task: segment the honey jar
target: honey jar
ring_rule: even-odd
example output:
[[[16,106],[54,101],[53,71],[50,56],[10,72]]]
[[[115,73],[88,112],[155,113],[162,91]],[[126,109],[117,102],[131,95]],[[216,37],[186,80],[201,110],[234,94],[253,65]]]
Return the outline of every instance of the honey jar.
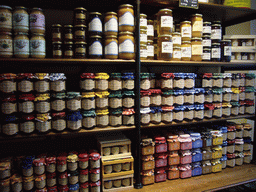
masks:
[[[171,59],[173,55],[173,49],[172,36],[170,35],[161,35],[158,37],[158,41],[157,43],[158,47],[158,51],[157,54],[158,52],[157,59],[160,60],[171,60]]]
[[[172,10],[170,9],[162,9],[158,11],[157,16],[157,24],[158,28],[157,32],[159,36],[164,35],[171,35],[173,31],[173,21]]]
[[[134,13],[133,6],[129,4],[122,4],[124,5],[120,5],[118,11],[118,16],[119,24],[118,22],[119,28],[119,32],[126,32],[126,31],[130,32],[134,32],[135,27],[134,24]]]
[[[105,36],[110,36],[112,35],[117,36],[118,32],[118,22],[117,13],[113,12],[108,12],[105,14],[104,23],[104,32]]]
[[[181,37],[182,41],[190,41],[192,36],[191,21],[184,21],[180,23],[180,25]]]

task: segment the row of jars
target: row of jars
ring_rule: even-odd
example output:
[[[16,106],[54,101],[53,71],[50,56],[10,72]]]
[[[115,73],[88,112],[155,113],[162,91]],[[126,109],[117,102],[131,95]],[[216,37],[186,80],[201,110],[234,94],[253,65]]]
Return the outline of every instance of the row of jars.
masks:
[[[13,11],[13,9],[9,6],[4,5],[0,5],[0,10],[2,18],[0,22],[0,32],[10,32],[14,31],[15,32],[19,32],[28,33],[29,31],[32,33],[40,33],[44,34],[45,32],[45,17],[41,8],[32,8],[28,14],[27,8],[26,8],[22,6],[16,6]]]
[[[30,37],[29,38],[28,33],[20,32],[15,32],[13,37],[12,33],[8,32],[0,32],[0,48],[1,46],[0,53],[0,57],[11,58],[11,57],[20,58],[30,58],[28,57],[41,59],[45,58],[46,54],[46,44],[45,40],[44,35],[43,33],[32,33]]]
[[[60,191],[67,191],[68,189],[71,191],[76,191],[80,188],[80,191],[88,191],[89,186],[96,187],[95,191],[100,191],[100,154],[94,150],[90,150],[89,153],[85,152],[78,153],[74,151],[69,153],[61,153],[57,156],[58,155],[49,155],[29,156],[9,157],[1,159],[0,163],[3,168],[0,174],[1,180],[0,188],[5,189],[0,191],[16,191],[18,192],[24,190],[46,191],[49,190],[57,191],[57,189]]]
[[[255,53],[243,52],[232,52],[231,59],[232,60],[236,60],[240,61],[238,60],[242,61],[240,60],[245,61],[249,61],[247,60],[254,61],[255,59]]]

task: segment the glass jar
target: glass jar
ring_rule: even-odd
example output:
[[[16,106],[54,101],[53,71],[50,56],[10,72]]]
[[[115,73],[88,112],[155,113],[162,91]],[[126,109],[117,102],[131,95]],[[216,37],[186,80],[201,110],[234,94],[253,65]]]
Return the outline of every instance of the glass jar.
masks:
[[[145,155],[147,156],[142,156],[141,160],[142,162],[142,170],[151,170],[155,168],[155,163],[154,156],[152,155]]]
[[[192,38],[191,41],[191,61],[202,61],[203,49],[202,42],[202,38]]]
[[[100,163],[101,159],[100,161],[101,157],[100,154],[96,152],[93,152],[89,154],[89,156],[90,162],[89,160],[90,164],[90,168],[93,169],[100,168]]]
[[[35,97],[34,101],[35,107],[35,111],[38,113],[46,113],[50,112],[51,107],[50,106],[50,94],[46,94],[48,93],[44,94],[39,94]]]
[[[50,91],[49,75],[48,73],[36,73],[35,76],[36,79],[34,85],[34,90],[38,93],[45,93]]]
[[[205,88],[212,88],[213,84],[213,78],[212,80],[213,74],[211,73],[206,73],[202,74],[202,87]]]
[[[65,156],[58,156],[57,159],[57,171],[60,173],[62,173],[66,171],[67,169],[67,157]]]
[[[1,180],[6,179],[11,177],[11,162],[7,161],[4,161],[0,162],[1,169],[0,172],[0,176]]]
[[[37,58],[41,59],[45,58],[46,54],[45,40],[44,35],[45,34],[35,33],[34,33],[31,38],[30,41],[30,54],[32,58]]]
[[[109,75],[106,73],[95,73],[95,86],[96,90],[101,91],[107,91],[109,87],[108,83]]]
[[[90,110],[88,111],[84,111],[83,114],[83,120],[82,122],[83,128],[88,129],[93,129],[96,125],[96,115],[95,110]]]
[[[67,156],[67,167],[69,171],[76,171],[78,168],[78,155],[74,154],[69,154],[71,155]],[[78,176],[78,173],[77,174]]]
[[[16,6],[13,12],[12,19],[13,24],[12,22],[14,32],[23,32],[28,33],[29,29],[29,16],[27,10],[27,8],[20,6]]]
[[[58,178],[58,183],[60,186],[64,186],[68,184],[68,175],[66,171],[64,172],[59,173]]]
[[[211,48],[212,45],[211,40],[211,36],[209,35],[204,35],[202,38],[202,44],[203,48]]]
[[[239,102],[233,102],[229,103],[232,105],[231,111],[231,115],[235,115],[236,117],[239,113],[239,104],[240,106]]]
[[[116,109],[110,110],[109,121],[109,125],[115,127],[117,127],[122,125],[122,110],[123,109],[120,108]]]
[[[15,33],[14,42],[13,40],[14,56],[17,58],[28,58],[29,56],[29,42],[28,33],[17,32],[19,33]]]
[[[220,43],[212,43],[212,47],[211,52],[212,52],[211,57],[211,61],[221,61],[221,50]]]
[[[184,119],[184,113],[185,107],[182,105],[178,105],[180,106],[175,106],[173,114],[173,120],[176,122],[182,122]]]
[[[146,48],[147,52],[147,59],[150,60],[154,60],[154,48],[153,41],[151,40],[149,40],[148,39]]]
[[[126,31],[130,32],[134,32],[135,27],[134,22],[134,13],[133,6],[129,4],[122,4],[124,5],[120,5],[118,11],[119,28],[118,29],[119,32],[126,32]]]
[[[34,176],[30,176],[28,177],[23,177],[23,188],[24,190],[28,190],[28,191],[33,189],[34,187],[34,178],[35,180]]]
[[[134,102],[135,98],[134,97],[135,95],[133,91],[124,91],[122,94],[122,106],[125,108],[130,108],[134,107],[135,101]]]
[[[87,29],[86,25],[81,24],[79,25],[75,25],[74,28],[74,39],[77,43],[77,41],[82,42],[86,42],[86,35],[87,37],[86,31],[86,27]]]
[[[174,93],[173,96],[174,94],[173,99],[173,104],[176,105],[183,105],[184,103],[184,90],[180,89],[175,89],[173,93]]]
[[[151,138],[146,138],[148,139],[142,139],[141,144],[142,145],[141,149],[141,153],[143,156],[152,155],[155,153],[155,144]]]
[[[116,92],[111,92],[109,96],[109,107],[113,109],[121,108],[122,106],[122,96],[121,91],[114,91]]]
[[[73,26],[71,25],[64,25],[64,42],[69,42],[73,41]]]
[[[95,109],[95,93],[93,92],[82,92],[82,109],[85,110],[91,110]]]
[[[53,58],[60,59],[58,58],[62,58],[62,42],[60,41],[55,41],[57,42],[52,42],[53,47],[52,51],[53,49],[52,56],[53,54]]]
[[[66,116],[65,112],[61,112],[59,113],[54,113],[50,114],[52,115],[52,125],[51,125],[53,130],[58,131],[59,131],[59,132],[64,130],[65,128],[66,130]]]
[[[151,110],[150,117],[150,122],[154,124],[158,124],[161,123],[162,118],[161,117],[162,108],[160,107],[151,107],[150,110]]]
[[[134,125],[135,121],[134,113],[135,113],[134,109],[132,108],[128,108],[130,109],[124,109],[122,114],[123,118],[123,125],[129,126]]]
[[[134,43],[134,38],[133,33],[129,32],[121,32],[120,31],[118,40],[119,44],[119,58],[122,59],[134,59],[135,57],[135,53],[134,48],[135,50]]]
[[[203,161],[207,160],[211,160],[212,158],[212,152],[211,147],[206,147],[202,149],[202,159]]]
[[[150,115],[151,111],[149,107],[141,107],[140,111],[141,115],[141,124],[144,125],[148,125],[150,122]]]
[[[67,128],[68,128],[72,131],[79,131],[82,127],[82,116],[80,112],[78,111],[74,112],[73,112],[67,115]]]
[[[96,108],[100,108],[103,109],[108,107],[109,106],[108,101],[108,96],[110,93],[106,91],[102,91],[104,92],[95,92],[96,96]]]
[[[207,161],[202,161],[202,174],[207,174],[212,173],[212,165],[210,161],[211,160],[205,160]]]
[[[19,126],[21,132],[27,134],[31,134],[35,129],[35,118],[34,114],[30,114],[32,115],[22,115],[21,118]]]
[[[146,27],[147,31],[147,36],[148,40],[149,40],[153,41],[154,39],[154,26],[153,25],[154,21],[149,19],[147,21],[147,29]]]
[[[147,15],[146,14],[142,14],[141,12],[140,17],[140,29],[147,29]]]
[[[160,35],[158,38],[158,52],[157,52],[158,54],[157,59],[160,60],[171,60],[171,59],[173,55],[173,49],[172,36],[170,35]]]
[[[22,176],[21,176],[17,174],[13,174],[10,179],[11,179],[11,187],[12,191],[18,192],[22,191]]]
[[[101,127],[103,128],[108,126],[109,124],[109,110],[107,109],[104,109],[100,110],[96,110],[96,125],[97,127]]]
[[[203,22],[203,35],[211,35],[211,22]]]
[[[36,123],[36,127],[35,125],[36,130],[40,133],[48,133],[51,129],[51,116],[47,113],[45,114],[37,114],[36,119],[35,117]]]
[[[83,91],[93,91],[95,88],[95,77],[94,73],[84,73],[80,75],[81,79],[80,80],[80,89]]]
[[[213,103],[214,107],[214,108],[212,116],[216,118],[221,118],[222,116],[222,103]]]
[[[79,174],[79,180],[80,184],[83,184],[88,182],[89,180],[89,173],[88,169],[80,169]]]
[[[1,130],[4,135],[13,136],[11,135],[16,135],[19,131],[18,124],[19,126],[18,121],[18,117],[14,115],[6,115],[2,117],[3,121],[2,120],[2,125]]]
[[[40,33],[44,34],[45,32],[45,17],[41,8],[32,8],[32,10],[31,10],[29,18],[30,18],[30,25],[29,23],[30,28],[30,32],[33,33]]]
[[[52,112],[61,112],[65,110],[66,106],[66,100],[65,102],[66,94],[64,93],[55,93],[51,95],[51,108]]]
[[[194,105],[184,105],[184,120],[188,121],[192,121],[194,118]]]
[[[226,62],[230,62],[231,60],[231,40],[222,40],[221,43],[221,61]]]
[[[118,32],[118,26],[117,13],[113,12],[108,12],[105,14],[104,23],[104,32],[105,36],[117,36]]]
[[[39,159],[34,159],[33,163],[34,167],[34,173],[38,175],[41,175],[45,173],[45,158],[37,158]]]
[[[86,44],[87,44],[86,42],[78,41],[76,42],[75,43],[74,54],[75,58],[86,58],[86,53],[87,55],[86,48]]]
[[[45,159],[45,163],[46,171],[49,173],[55,173],[56,169],[56,157],[54,156],[49,156],[51,157],[46,157]]]
[[[102,36],[102,30],[103,32],[102,22],[101,20],[102,14],[98,12],[91,12],[89,13],[88,28],[88,32],[90,36],[96,36],[94,35],[101,36]]]
[[[170,9],[162,9],[158,11],[157,16],[157,25],[158,27],[157,31],[158,35],[171,35],[171,34],[173,31],[173,19],[172,10]]]
[[[17,107],[17,103],[16,96],[14,95],[6,95],[6,96],[2,98],[1,106],[1,110],[2,114],[7,115],[11,115],[11,114],[13,115],[18,112]]]
[[[181,60],[184,61],[189,61],[191,60],[192,50],[191,41],[182,41],[181,48]]]
[[[198,104],[200,105],[194,105],[194,119],[197,120],[203,120],[204,118],[204,105],[202,104]]]
[[[122,89],[125,90],[133,90],[134,88],[134,75],[133,73],[125,72],[127,73],[123,73],[122,76]]]
[[[222,73],[213,73],[212,76],[213,74],[212,79],[213,79],[212,84],[213,87],[222,88],[223,87],[224,79],[223,80],[224,77]]]
[[[154,137],[155,147],[155,153],[163,153],[167,152],[167,142],[165,138],[166,137]]]
[[[52,27],[52,41],[61,41],[62,39],[61,35],[62,33],[61,28],[62,30],[62,26],[59,24],[53,24]]]
[[[211,31],[211,38],[213,43],[219,43],[221,41],[222,37],[222,28],[221,24],[212,24]]]
[[[104,57],[107,59],[117,59],[118,57],[118,45],[117,36],[111,35],[109,36],[105,36],[105,42]]]
[[[73,42],[64,42],[64,58],[70,58],[68,59],[73,58],[74,54],[73,49]]]
[[[168,163],[167,164],[168,160],[167,162],[168,158],[167,160],[168,155],[165,153],[158,153],[160,154],[155,154],[155,167],[157,168],[162,167],[166,167]]]
[[[245,86],[248,87],[254,87],[254,83],[256,75],[252,73],[246,73],[245,76]]]
[[[2,19],[0,25],[0,31],[3,32],[11,32],[13,27],[12,24],[13,26],[12,19],[13,21],[12,16],[13,18],[12,12],[12,8],[8,6],[4,5],[1,5],[0,8],[0,12],[2,16]]]
[[[182,21],[180,24],[181,37],[182,41],[190,41],[192,36],[192,32],[191,21]]]
[[[197,104],[204,104],[205,97],[204,99],[205,89],[203,88],[195,88],[194,91],[195,91],[194,98],[194,103]]]
[[[81,97],[80,92],[67,92],[66,96],[67,100],[66,105],[68,110],[71,111],[79,111],[81,108]]]
[[[154,170],[145,170],[141,172],[142,178],[142,184],[145,185],[154,184],[155,180],[154,174]]]
[[[173,32],[172,34],[173,46],[176,47],[180,47],[181,45],[181,34],[178,32]]]
[[[64,73],[51,73],[49,77],[50,79],[50,90],[56,93],[57,92],[61,92],[66,91],[66,77]]]
[[[186,178],[190,178],[192,175],[191,165],[189,164],[184,164],[186,165],[181,165],[179,166],[180,174],[180,178],[183,178],[181,179]]]
[[[162,107],[161,122],[162,120],[162,122],[167,124],[172,122],[173,120],[173,112],[172,112],[174,108],[173,106],[166,106]]]
[[[220,102],[220,104],[223,100],[223,89],[221,88],[214,88],[212,89],[213,93],[213,102]]]
[[[13,55],[13,42],[12,33],[8,32],[0,32],[0,56],[6,58],[11,58]]]
[[[184,104],[190,104],[190,105],[194,104],[194,93],[195,93],[194,89],[185,89],[184,92]]]
[[[192,37],[195,38],[202,38],[203,32],[203,18],[202,14],[194,14],[194,16],[193,14],[191,18],[192,26]]]
[[[168,146],[168,151],[175,151],[180,150],[180,142],[178,138],[178,135],[174,135],[170,134],[169,136],[168,134],[168,140],[167,138]]]
[[[86,18],[87,14],[86,15],[87,11],[85,8],[81,7],[78,7],[74,9],[74,25],[84,24],[85,25],[87,20],[87,16]]]
[[[171,60],[174,61],[180,61],[181,59],[181,48],[179,47],[173,47],[173,56]]]
[[[89,48],[88,52],[90,53],[88,53],[90,58],[96,59],[97,58],[102,58],[103,54],[103,49],[102,42],[101,38],[103,37],[97,35],[95,36],[90,36]]]
[[[184,88],[191,89],[195,87],[195,79],[197,75],[193,73],[185,73],[184,76],[185,80],[184,84]]]

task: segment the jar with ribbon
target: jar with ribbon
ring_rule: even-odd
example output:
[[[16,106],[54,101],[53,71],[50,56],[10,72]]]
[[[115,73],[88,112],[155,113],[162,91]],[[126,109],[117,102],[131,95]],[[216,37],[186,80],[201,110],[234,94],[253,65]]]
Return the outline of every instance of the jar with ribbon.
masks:
[[[122,90],[122,78],[121,80],[122,76],[121,73],[111,73],[110,76],[109,80],[109,84],[108,86],[110,91],[118,91]]]
[[[184,114],[185,106],[181,105],[176,105],[178,106],[175,106],[173,114],[173,120],[176,122],[182,122],[184,119]]]
[[[18,112],[17,106],[17,102],[16,95],[6,95],[6,96],[1,98],[1,110],[2,114],[7,115],[16,115],[14,114]]]
[[[109,97],[109,107],[114,109],[121,108],[122,106],[122,95],[121,91],[112,91],[114,92],[110,92]]]
[[[115,127],[121,126],[122,124],[122,108],[119,108],[115,109],[110,109],[109,112],[109,125]]]
[[[162,107],[161,122],[162,120],[162,122],[167,124],[172,122],[173,120],[173,112],[174,106],[166,106]]]
[[[101,181],[96,181],[98,182],[90,182],[90,191],[93,192],[100,192],[101,188]]]
[[[89,181],[89,173],[88,169],[82,169],[84,170],[80,169],[79,174],[79,180],[80,184],[83,183],[85,183]]]
[[[0,178],[1,180],[6,179],[11,177],[11,162],[5,161],[1,162],[0,163]]]
[[[169,90],[173,89],[174,74],[172,73],[161,73],[160,81],[160,85],[161,89],[167,91],[165,90]]]
[[[168,157],[167,153],[158,153],[156,154],[155,155],[155,167],[157,168],[162,167],[166,167],[168,163],[168,161],[167,157]]]
[[[68,176],[69,183],[70,185],[74,185],[78,183],[79,181],[79,174],[78,169],[74,171],[70,171],[68,175],[69,177]]]
[[[140,121],[142,125],[149,125],[150,121],[150,114],[151,112],[150,107],[145,107],[140,109],[141,116],[141,120]]]
[[[79,163],[79,168],[82,169],[87,169],[89,164],[89,155],[86,153],[80,153],[78,156],[79,160],[78,165]],[[83,181],[82,183],[84,183]]]
[[[205,103],[208,103],[206,104],[211,103],[213,102],[213,92],[211,88],[205,88]]]
[[[50,84],[49,77],[50,79],[49,74],[50,73],[35,73],[35,75],[34,90],[38,93],[45,93],[50,91]]]
[[[81,102],[83,111],[84,110],[91,110],[95,109],[95,92],[82,92],[82,97]]]
[[[235,139],[231,140],[227,140],[227,144],[228,142],[227,147],[227,153],[234,153],[235,151]]]
[[[232,74],[230,73],[223,73],[223,87],[230,88],[232,85],[232,80],[233,82],[232,78]]]
[[[161,106],[162,102],[162,98],[161,96],[162,92],[161,89],[150,89],[150,94],[151,92],[150,97],[150,106],[154,107],[158,107]]]
[[[44,189],[42,188],[46,187],[46,176],[44,173],[43,175],[39,175],[35,176],[35,187],[38,189]]]
[[[174,77],[173,86],[174,89],[184,89],[185,87],[185,73],[174,73]]]
[[[81,91],[93,91],[95,88],[95,77],[94,73],[82,73],[80,76],[80,87]]]
[[[86,129],[93,129],[96,125],[96,115],[95,110],[90,110],[88,111],[83,111],[82,114],[83,118],[82,123],[83,128]]]
[[[195,91],[194,94],[194,103],[197,104],[204,104],[205,97],[204,99],[205,89],[203,88],[195,88],[194,91]]]
[[[213,173],[222,171],[222,162],[221,164],[220,158],[216,159],[211,160],[212,167],[212,171]]]
[[[126,108],[130,108],[134,107],[135,101],[135,96],[134,91],[123,91],[122,94],[122,107]]]
[[[161,119],[162,113],[162,108],[160,107],[150,107],[151,112],[150,115],[150,123],[157,124],[161,123],[162,117]]]
[[[235,141],[235,151],[238,152],[243,152],[244,148],[244,140],[240,138],[236,138]]]
[[[11,187],[12,191],[17,192],[23,191],[22,190],[22,176],[21,176],[17,174],[13,174],[10,179],[11,183]]]
[[[90,169],[89,173],[90,171],[90,181],[92,182],[96,182],[100,180],[100,168],[92,168],[94,169]]]
[[[16,80],[17,76],[16,74],[10,73],[6,73],[4,74],[0,74],[0,92],[3,94],[15,94],[17,90]]]
[[[57,159],[57,171],[60,173],[62,173],[66,171],[67,169],[67,157],[65,156],[58,156]]]
[[[197,120],[203,120],[204,118],[204,105],[202,104],[195,104],[194,107],[194,119]]]
[[[2,121],[2,125],[1,129],[3,134],[8,136],[12,136],[16,135],[19,131],[19,125],[18,120],[19,120],[17,116],[15,115],[6,115],[1,117]]]
[[[34,108],[34,104],[35,96],[32,94],[21,94],[20,96],[19,94],[18,106],[19,112],[22,113],[29,114],[33,112],[34,112],[35,106]]]
[[[167,142],[165,138],[166,137],[157,136],[155,138],[154,136],[155,148],[155,153],[163,153],[167,152]]]
[[[51,117],[49,113],[44,113],[46,114],[37,114],[35,119],[36,123],[36,127],[35,125],[36,130],[40,133],[48,133],[51,129]]]
[[[143,185],[147,185],[152,184],[155,182],[154,175],[154,169],[152,170],[145,170],[141,172],[142,177],[142,181],[141,179]]]
[[[98,91],[107,91],[109,87],[108,83],[109,75],[106,73],[95,73],[95,89]]]
[[[41,175],[45,173],[45,158],[38,158],[33,160],[34,169],[34,173],[37,175]],[[43,188],[42,186],[41,188]]]
[[[221,99],[225,102],[230,102],[231,101],[232,93],[232,89],[230,88],[223,88],[223,93],[222,91],[223,95],[223,98]]]
[[[71,155],[67,156],[67,167],[69,171],[74,171],[78,169],[78,162],[79,158],[78,160],[78,155],[74,154],[69,154]]]
[[[236,158],[235,153],[228,153],[227,156],[227,167],[235,167],[235,156]]]
[[[180,149],[183,150],[187,150],[192,149],[192,140],[189,134],[180,134],[178,139],[180,143]]]
[[[58,185],[58,191],[61,192],[68,192],[69,190],[69,189],[68,185]]]
[[[47,177],[46,182],[48,188],[51,187],[55,186],[57,183],[56,172],[51,172],[53,173],[47,173]]]
[[[143,90],[149,90],[150,88],[150,73],[141,73],[140,76],[141,81],[140,82],[140,88]]]
[[[202,175],[202,171],[201,162],[196,162],[192,163],[191,167],[192,165],[192,177],[197,176],[198,176]]]
[[[134,73],[128,72],[124,73],[122,73],[122,89],[125,90],[133,90],[134,88]]]
[[[179,170],[177,165],[172,165],[174,166],[169,166],[168,169],[167,177],[169,180],[178,179],[180,174]]]
[[[214,107],[214,108],[212,116],[216,118],[221,118],[222,116],[222,103],[213,103]]]
[[[222,116],[225,117],[229,117],[231,114],[231,109],[232,105],[229,103],[222,103]]]
[[[96,126],[99,127],[107,127],[109,124],[109,110],[107,109],[100,109],[102,110],[98,109],[100,110],[96,110]]]
[[[246,100],[245,103],[245,114],[248,114],[253,115],[255,112],[254,101]]]
[[[256,76],[254,73],[245,73],[245,86],[248,87],[254,87],[254,84]]]
[[[245,87],[245,100],[254,100],[255,87],[254,89],[254,87]]]
[[[240,92],[239,88],[232,88],[231,101],[235,102],[239,102],[239,98]]]
[[[246,93],[245,92],[246,88],[244,87],[239,87],[239,101],[244,101],[245,99]],[[232,93],[232,90],[231,91]]]
[[[124,108],[126,109],[123,109],[122,115],[123,119],[123,125],[130,126],[134,125],[135,121],[134,113],[135,114],[134,108],[130,108],[128,109]]]
[[[93,152],[89,154],[89,158],[90,166],[91,169],[100,168],[100,161],[101,157],[100,154],[96,152]]]
[[[54,113],[50,114],[52,115],[52,129],[55,131],[60,132],[65,130],[67,126],[66,125],[66,113],[64,112],[60,112],[58,113]]]
[[[43,94],[37,94],[34,101],[35,107],[35,112],[40,113],[49,113],[51,108],[50,105],[50,95],[49,93],[45,93]]]
[[[208,119],[211,119],[213,116],[214,105],[212,103],[210,104],[204,104],[204,109],[205,107],[204,113],[204,117]]]
[[[82,127],[82,116],[80,112],[78,111],[70,113],[67,116],[67,128],[71,130],[72,131],[79,131]]]
[[[141,90],[140,93],[141,107],[149,107],[150,105],[150,99],[151,91],[149,90]]]
[[[213,102],[222,102],[223,98],[223,89],[221,88],[214,88],[212,89],[213,93]]]
[[[238,166],[236,165],[241,166],[243,164],[244,158],[244,153],[242,152],[239,152],[235,153],[236,158],[235,156],[235,165]]]
[[[34,79],[35,77],[33,73],[21,73],[17,74],[17,88],[20,94],[27,93],[31,93],[34,89]]]
[[[174,92],[174,99],[173,104],[176,105],[183,105],[184,103],[184,90],[182,89],[177,89],[173,90]]]
[[[58,174],[58,184],[63,186],[68,184],[68,175],[66,171],[64,172],[62,172]]]
[[[27,191],[32,190],[34,187],[35,183],[34,179],[35,180],[34,176],[33,175],[28,177],[23,177],[23,189]]]
[[[205,160],[207,161],[202,161],[202,174],[207,174],[212,173],[212,165],[210,161],[211,160]]]
[[[54,93],[52,94],[51,95],[51,108],[52,112],[63,112],[65,110],[66,106],[66,102],[65,97],[66,99],[66,93]]]
[[[179,165],[180,163],[180,156],[178,152],[179,151],[170,151],[168,154],[168,165],[170,166],[175,165]]]
[[[49,77],[50,81],[50,89],[51,91],[56,93],[57,92],[62,92],[66,91],[66,77],[64,73],[51,73]]]
[[[223,146],[220,145],[212,147],[212,159],[218,159],[222,157],[222,147]]]
[[[180,164],[187,164],[192,163],[192,152],[189,150],[181,150],[180,153]]]
[[[180,171],[180,178],[190,178],[192,175],[191,165],[189,164],[183,164],[185,165],[181,165],[178,167]]]
[[[81,110],[81,97],[80,92],[67,92],[66,96],[67,100],[66,105],[67,105],[67,109],[72,112],[76,112],[80,110]]]
[[[162,92],[161,99],[161,105],[164,106],[169,106],[167,107],[173,106],[174,100],[174,94],[173,90],[170,90]]]
[[[107,91],[103,91],[101,92],[95,92],[96,96],[96,108],[104,109],[108,107],[109,105],[109,99],[108,97],[110,93]]]
[[[246,102],[244,101],[239,101],[239,106],[240,104],[239,109],[239,115],[241,115],[245,114],[245,106]]]
[[[165,167],[161,167],[156,169],[155,170],[155,181],[156,183],[161,182],[162,182],[166,181],[167,177],[166,170],[165,172]]]
[[[202,79],[202,87],[205,88],[212,88],[213,86],[213,74],[211,73],[204,73],[201,75]]]
[[[31,115],[21,115],[20,123],[19,124],[20,130],[22,133],[29,134],[33,133],[35,129],[35,115],[33,114],[29,114]]]
[[[141,150],[141,154],[145,156],[149,155],[153,155],[155,152],[155,144],[151,138],[144,138],[146,139],[142,139],[141,144],[142,145]]]
[[[203,142],[201,136],[201,134],[199,133],[190,133],[190,136],[192,140],[192,149],[198,148],[202,148],[203,146]]]
[[[194,118],[194,109],[195,109],[194,105],[183,105],[184,109],[184,120],[188,121],[192,121]]]

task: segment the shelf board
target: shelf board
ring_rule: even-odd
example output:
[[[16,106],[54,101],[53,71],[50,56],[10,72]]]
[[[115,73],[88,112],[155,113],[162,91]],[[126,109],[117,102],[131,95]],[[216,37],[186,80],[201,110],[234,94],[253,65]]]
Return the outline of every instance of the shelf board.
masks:
[[[256,165],[252,164],[245,164],[241,166],[236,166],[233,168],[227,168],[217,173],[213,173],[190,178],[186,179],[182,179],[168,180],[165,182],[156,183],[152,185],[145,186],[141,189],[132,189],[128,192],[144,192],[167,191],[188,191],[192,192],[197,191],[215,191],[238,185],[256,181]]]
[[[223,121],[235,119],[247,118],[251,118],[255,116],[253,115],[240,115],[238,116],[234,116],[218,118],[205,119],[201,120],[184,121],[180,122],[174,122],[166,124],[166,123],[155,124],[143,125],[140,127],[145,128],[155,128],[164,127],[177,126],[188,125],[195,124],[199,124],[213,122]]]

